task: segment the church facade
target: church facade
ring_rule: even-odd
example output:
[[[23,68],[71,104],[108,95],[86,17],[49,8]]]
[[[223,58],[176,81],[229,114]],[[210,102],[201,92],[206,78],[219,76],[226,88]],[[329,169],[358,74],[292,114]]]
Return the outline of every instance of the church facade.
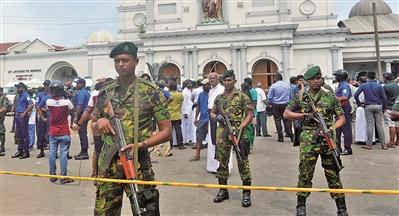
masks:
[[[285,81],[289,81],[289,77],[301,74],[313,65],[319,65],[327,82],[332,82],[334,71],[343,68],[354,74],[362,70],[375,70],[376,66],[373,34],[363,32],[357,28],[356,22],[368,20],[369,12],[363,9],[371,5],[370,0],[361,0],[354,6],[348,19],[338,23],[335,1],[302,0],[296,1],[282,0],[150,0],[138,0],[134,1],[121,1],[117,8],[119,16],[118,30],[116,38],[106,32],[97,32],[90,36],[85,44],[75,47],[67,48],[50,45],[39,39],[12,44],[2,44],[0,51],[0,75],[1,85],[17,81],[53,79],[69,80],[75,77],[90,77],[94,80],[103,77],[113,77],[117,75],[113,67],[113,61],[108,56],[111,49],[120,41],[133,41],[139,48],[138,55],[140,62],[136,70],[138,74],[151,73],[154,79],[166,79],[176,76],[181,80],[202,78],[211,72],[223,73],[226,69],[235,69],[239,84],[246,77],[251,77],[265,88],[271,85],[276,74],[282,73]],[[397,73],[399,58],[399,28],[394,21],[387,25],[381,25],[386,31],[380,33],[383,71]],[[398,16],[381,0],[379,4],[379,22],[387,24],[387,20],[395,20]]]
[[[290,76],[301,74],[308,68],[316,64],[321,66],[325,78],[331,80],[333,71],[343,67],[343,47],[345,47],[345,39],[348,29],[340,29],[336,24],[335,1],[318,1],[306,0],[300,1],[278,0],[226,1],[228,0],[178,1],[143,0],[139,1],[125,2],[118,8],[120,19],[118,36],[119,40],[137,41],[142,44],[140,48],[142,55],[146,62],[156,66],[160,78],[172,76],[179,76],[183,79],[202,77],[213,71],[221,73],[226,69],[232,69],[237,72],[239,84],[246,77],[251,77],[257,82],[261,82],[265,86],[270,86],[276,73],[283,73],[284,80],[288,81]]]

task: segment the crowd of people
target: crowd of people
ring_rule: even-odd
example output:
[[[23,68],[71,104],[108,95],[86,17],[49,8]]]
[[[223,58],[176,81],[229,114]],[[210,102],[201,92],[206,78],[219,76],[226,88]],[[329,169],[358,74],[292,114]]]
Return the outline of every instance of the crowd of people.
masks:
[[[201,161],[201,149],[207,148],[207,171],[215,173],[220,185],[226,185],[232,166],[231,148],[237,144],[238,148],[235,153],[241,178],[244,186],[251,186],[251,175],[248,155],[254,150],[254,140],[258,137],[273,137],[267,127],[268,116],[273,116],[277,133],[276,142],[283,142],[286,137],[300,149],[300,156],[298,187],[310,187],[317,158],[321,154],[323,168],[326,172],[329,188],[342,188],[339,172],[332,164],[333,157],[320,134],[319,121],[309,105],[313,103],[335,137],[340,155],[353,155],[352,142],[359,144],[366,150],[373,150],[373,144],[380,142],[382,150],[399,146],[399,86],[393,74],[384,74],[384,82],[377,81],[375,71],[359,73],[355,80],[349,80],[348,72],[340,70],[334,73],[335,81],[331,86],[324,83],[320,66],[311,67],[304,75],[292,76],[289,83],[285,82],[281,74],[276,74],[274,82],[268,89],[262,89],[262,83],[258,82],[255,86],[251,78],[245,78],[242,84],[238,85],[234,70],[226,70],[221,77],[217,72],[210,72],[206,77],[196,80],[186,79],[181,87],[175,76],[167,80],[153,80],[149,74],[143,74],[139,79],[135,74],[135,68],[138,63],[137,48],[133,43],[125,42],[116,46],[109,56],[114,60],[115,68],[119,75],[117,79],[100,79],[92,90],[86,88],[84,79],[78,79],[74,88],[71,82],[65,83],[55,80],[46,80],[37,93],[28,89],[22,82],[16,85],[17,93],[12,110],[14,117],[15,143],[18,147],[12,158],[26,159],[30,157],[29,152],[34,148],[36,130],[36,146],[40,151],[36,158],[45,157],[45,150],[49,149],[49,174],[56,175],[56,160],[59,156],[61,167],[60,175],[66,175],[71,141],[71,130],[78,131],[81,150],[73,159],[78,160],[86,160],[90,157],[88,153],[89,143],[87,132],[89,120],[92,129],[94,146],[92,176],[106,178],[124,178],[123,169],[119,169],[117,153],[120,150],[114,148],[114,132],[109,120],[115,117],[121,119],[126,141],[130,144],[121,151],[138,149],[139,179],[154,180],[150,155],[173,157],[172,148],[183,150],[189,146],[196,150],[190,162]],[[98,182],[97,188],[95,215],[112,215],[120,212],[125,185],[104,182]],[[5,155],[5,131],[4,120],[9,102],[3,93],[0,93],[0,157]],[[140,186],[142,190],[150,190],[154,197],[151,208],[155,215],[159,215],[159,193],[153,186]],[[347,215],[344,194],[330,194],[337,204],[338,215]],[[306,215],[305,202],[310,193],[297,193],[297,215]],[[228,190],[220,189],[213,201],[219,203],[229,198]],[[242,207],[251,207],[250,190],[243,190]],[[389,141],[386,145],[383,127],[383,118],[389,129]],[[62,184],[73,182],[73,179],[59,179]],[[138,136],[138,144],[133,142],[135,136]],[[51,178],[50,182],[56,182],[57,178]],[[137,115],[139,123],[133,119]],[[137,100],[139,109],[135,109]],[[132,192],[127,192],[130,199]]]

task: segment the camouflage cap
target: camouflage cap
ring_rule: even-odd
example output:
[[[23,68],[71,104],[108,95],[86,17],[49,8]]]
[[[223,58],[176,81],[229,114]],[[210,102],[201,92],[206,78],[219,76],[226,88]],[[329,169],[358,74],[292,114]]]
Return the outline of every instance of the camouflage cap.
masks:
[[[113,58],[118,55],[123,54],[129,54],[135,57],[137,56],[137,53],[138,49],[136,45],[134,43],[130,42],[123,42],[117,45],[117,46],[113,48],[109,56],[111,58]]]
[[[314,66],[310,68],[309,68],[304,75],[304,79],[307,80],[309,80],[315,77],[316,75],[321,74],[321,70],[319,66]]]
[[[223,74],[222,79],[224,79],[230,77],[235,77],[235,75],[234,70],[226,70]]]

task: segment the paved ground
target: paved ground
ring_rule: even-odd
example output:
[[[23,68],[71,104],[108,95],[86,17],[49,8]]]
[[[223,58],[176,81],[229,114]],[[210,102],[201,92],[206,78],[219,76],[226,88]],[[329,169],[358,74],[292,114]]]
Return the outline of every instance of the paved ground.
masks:
[[[95,195],[95,188],[92,182],[77,182],[69,185],[51,184],[48,179],[40,178],[10,176],[0,175],[0,215],[92,215]],[[215,205],[212,200],[218,189],[204,189],[178,188],[161,186],[161,215],[295,215],[296,198],[295,193],[287,192],[274,192],[256,191],[252,192],[253,204],[251,208],[241,208],[241,191],[230,191],[230,200]],[[383,151],[376,147],[373,151],[364,150],[355,144],[353,156],[347,156],[342,159],[345,167],[341,175],[345,188],[372,189],[398,189],[399,165],[399,148]],[[251,167],[253,178],[253,185],[266,186],[282,186],[295,187],[298,174],[298,149],[288,142],[282,143],[277,143],[273,122],[269,117],[269,129],[273,137],[269,138],[257,137],[254,150],[250,157]],[[206,151],[199,162],[187,162],[195,152],[191,149],[184,150],[173,150],[174,156],[170,158],[153,158],[159,162],[154,164],[157,180],[205,183],[217,183],[215,176],[206,172]],[[398,196],[356,195],[347,195],[347,203],[350,215],[399,215]],[[34,150],[31,154],[31,158],[25,160],[11,159],[11,154],[15,152],[16,147],[13,143],[12,134],[7,134],[7,156],[0,158],[0,170],[42,173],[48,173],[48,157],[36,159],[38,151]],[[313,193],[308,200],[308,215],[336,215],[335,204],[327,193]],[[90,161],[81,161],[70,160],[69,167],[69,175],[90,176]],[[320,162],[318,162],[313,183],[314,187],[326,189],[327,185]],[[73,135],[71,151],[71,155],[77,154],[80,148],[77,135]],[[235,163],[234,168],[228,184],[241,184]],[[123,215],[131,215],[127,199],[124,200]],[[8,117],[6,126],[10,127],[10,118]]]

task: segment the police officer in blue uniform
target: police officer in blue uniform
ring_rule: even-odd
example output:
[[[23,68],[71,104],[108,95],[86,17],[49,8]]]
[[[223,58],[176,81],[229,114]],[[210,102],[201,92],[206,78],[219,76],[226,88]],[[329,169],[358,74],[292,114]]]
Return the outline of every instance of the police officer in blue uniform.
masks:
[[[344,135],[344,150],[342,151],[342,155],[352,155],[352,129],[351,122],[352,124],[351,106],[349,100],[352,96],[350,84],[347,82],[348,76],[347,71],[341,69],[333,74],[336,78],[337,83],[339,84],[336,92],[336,96],[340,103],[343,109],[346,122],[341,128],[336,129],[336,137],[339,148],[341,148],[341,138],[342,132]]]
[[[88,102],[90,98],[90,94],[88,90],[85,88],[86,82],[84,79],[79,79],[76,85],[77,93],[74,98],[73,100],[73,104],[75,108],[75,112],[74,116],[73,123],[79,126],[80,127],[78,131],[81,147],[81,151],[78,155],[74,156],[75,160],[85,160],[89,159],[88,150],[88,146],[87,125],[88,121],[84,121],[84,123],[80,124],[79,125],[79,121],[82,116],[84,111],[87,107]]]
[[[37,139],[37,147],[40,151],[40,152],[37,156],[37,158],[41,158],[45,156],[44,154],[44,150],[48,145],[48,140],[49,142],[48,135],[48,122],[43,121],[43,120],[37,113],[36,119],[37,119],[36,123]],[[43,84],[43,88],[44,90],[37,94],[36,107],[37,109],[41,109],[43,108],[39,105],[45,103],[50,96],[51,98],[49,85],[51,84],[51,80],[45,80]],[[48,113],[47,112],[43,112],[44,117],[46,118],[48,117]]]
[[[18,151],[11,157],[14,158],[24,159],[30,157],[29,152],[29,141],[28,128],[28,124],[30,113],[33,107],[33,103],[30,96],[27,92],[27,87],[24,83],[20,82],[16,87],[17,87],[18,98],[16,106],[15,114],[16,120],[16,135],[20,141],[18,144]]]

